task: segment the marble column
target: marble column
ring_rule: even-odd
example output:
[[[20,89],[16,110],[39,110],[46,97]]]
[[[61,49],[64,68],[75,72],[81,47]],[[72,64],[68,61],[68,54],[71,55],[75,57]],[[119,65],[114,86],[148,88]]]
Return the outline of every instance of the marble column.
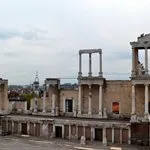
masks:
[[[18,122],[18,134],[21,134],[22,126],[21,127],[22,123],[20,122]]]
[[[6,124],[6,131],[8,131],[8,120],[7,119],[5,120]]]
[[[79,71],[78,76],[82,76],[82,53],[79,53]]]
[[[102,93],[102,85],[99,85],[99,114],[102,119],[102,96],[103,98]]]
[[[34,135],[33,136],[37,135],[36,134],[36,123],[34,123]]]
[[[76,139],[78,139],[78,125],[76,125]]]
[[[88,115],[91,115],[92,113],[92,109],[91,105],[92,101],[92,96],[91,85],[89,85],[89,94],[88,98],[89,102],[88,111]]]
[[[114,143],[114,127],[112,127],[112,143]]]
[[[71,139],[71,125],[69,123],[69,139]]]
[[[14,132],[14,121],[12,119],[12,135]]]
[[[102,77],[103,76],[102,69],[102,53],[103,52],[99,53],[99,68],[100,66],[99,71],[99,76]]]
[[[120,128],[120,144],[122,144],[122,128]]]
[[[62,137],[64,140],[64,125],[62,125]]]
[[[129,125],[128,130],[128,144],[131,144],[131,127]]]
[[[27,122],[27,135],[30,135],[30,122]]]
[[[54,139],[56,135],[55,126],[53,123],[53,131],[52,136]]]
[[[89,53],[89,76],[92,76],[92,59],[91,55],[93,54]]]
[[[135,102],[136,104],[135,99],[135,85],[133,83],[132,88],[132,115],[135,115],[135,106],[136,108]]]
[[[24,104],[24,110],[27,111],[27,101],[25,101]]]
[[[85,138],[85,126],[83,126],[83,135]]]
[[[46,111],[46,91],[44,91],[43,96],[43,113],[47,112]]]
[[[81,115],[81,90],[82,88],[80,83],[78,89],[79,89],[78,96],[78,114]]]
[[[55,105],[56,101],[55,103],[56,98],[55,100],[56,97],[55,94],[52,94],[52,110],[51,111],[54,116],[55,114],[55,109],[56,107]]]
[[[148,75],[148,50],[149,49],[145,48],[145,74]]]
[[[91,141],[95,140],[94,139],[94,127],[91,127]]]
[[[135,77],[135,50],[136,49],[132,48],[132,77]]]
[[[103,143],[106,147],[107,143],[106,132],[106,127],[103,127]]]
[[[148,113],[149,113],[148,109],[149,107],[148,102],[149,98],[148,85],[149,84],[145,84],[145,114],[148,118]]]

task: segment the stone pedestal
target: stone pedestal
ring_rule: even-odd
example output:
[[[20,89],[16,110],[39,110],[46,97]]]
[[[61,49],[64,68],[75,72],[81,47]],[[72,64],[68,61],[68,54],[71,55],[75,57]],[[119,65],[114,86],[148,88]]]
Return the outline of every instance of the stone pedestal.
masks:
[[[42,127],[41,132],[42,130],[41,135],[43,137],[48,137],[48,124],[43,124]]]
[[[103,145],[106,146],[107,146],[107,138],[105,138],[107,137],[103,138]]]
[[[107,113],[107,111],[105,107],[104,110],[103,118],[108,118]]]
[[[136,114],[132,114],[131,116],[131,120],[129,121],[133,122],[136,122],[137,121],[137,117]]]
[[[87,144],[86,143],[86,141],[85,136],[81,136],[80,144],[83,145]]]

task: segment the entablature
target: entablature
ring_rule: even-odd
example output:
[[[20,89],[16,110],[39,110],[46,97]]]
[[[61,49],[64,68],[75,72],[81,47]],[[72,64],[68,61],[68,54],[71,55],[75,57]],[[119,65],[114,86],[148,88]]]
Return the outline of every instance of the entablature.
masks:
[[[91,85],[103,85],[104,83],[105,78],[97,77],[80,77],[78,78],[79,84],[85,84],[88,85],[86,84]]]

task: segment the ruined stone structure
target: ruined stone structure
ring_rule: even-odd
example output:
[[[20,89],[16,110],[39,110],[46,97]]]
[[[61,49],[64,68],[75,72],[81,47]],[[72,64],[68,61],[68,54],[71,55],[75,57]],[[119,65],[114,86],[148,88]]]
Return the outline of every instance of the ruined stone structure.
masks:
[[[9,105],[8,100],[8,93],[7,95],[8,87],[8,80],[7,80],[0,78],[0,112],[3,114],[7,113]]]
[[[149,90],[150,78],[148,68],[148,49],[150,46],[150,34],[146,35],[141,35],[136,42],[131,42],[132,50],[132,67],[131,80],[106,80],[103,75],[102,68],[102,49],[87,49],[79,51],[79,62],[78,85],[78,89],[60,89],[60,80],[55,78],[48,78],[45,80],[43,97],[41,98],[36,97],[36,103],[32,102],[31,109],[21,115],[15,115],[11,113],[2,117],[1,120],[2,130],[9,131],[13,134],[24,134],[34,136],[39,136],[47,138],[58,138],[80,140],[81,144],[85,144],[86,140],[102,142],[105,146],[109,143],[131,144],[138,143],[146,145],[150,144],[150,124],[149,126],[150,118],[150,107]],[[89,72],[87,76],[82,76],[82,55],[89,55]],[[97,54],[99,55],[99,70],[97,76],[92,76],[92,56]],[[138,50],[143,49],[145,50],[145,66],[140,61],[138,55]],[[36,88],[37,92],[38,94],[38,88]]]

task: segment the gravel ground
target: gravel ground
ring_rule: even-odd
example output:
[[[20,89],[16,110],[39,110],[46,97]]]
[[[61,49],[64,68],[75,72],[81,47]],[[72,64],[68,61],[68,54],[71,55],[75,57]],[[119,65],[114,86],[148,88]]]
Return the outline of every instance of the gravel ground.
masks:
[[[78,144],[77,142],[72,142],[65,140],[57,140],[59,139],[53,140],[45,140],[38,138],[28,137],[24,137],[6,136],[0,136],[0,150],[75,150],[75,147],[84,147],[89,148],[86,150],[98,150],[111,149],[113,148],[109,146],[107,147],[102,147],[104,146],[100,143],[89,144],[85,146],[80,145],[78,140]],[[113,149],[114,150],[137,150],[140,148],[130,147],[124,147],[122,148],[118,146],[112,146],[114,147],[118,147]],[[142,149],[144,150],[143,147]]]

